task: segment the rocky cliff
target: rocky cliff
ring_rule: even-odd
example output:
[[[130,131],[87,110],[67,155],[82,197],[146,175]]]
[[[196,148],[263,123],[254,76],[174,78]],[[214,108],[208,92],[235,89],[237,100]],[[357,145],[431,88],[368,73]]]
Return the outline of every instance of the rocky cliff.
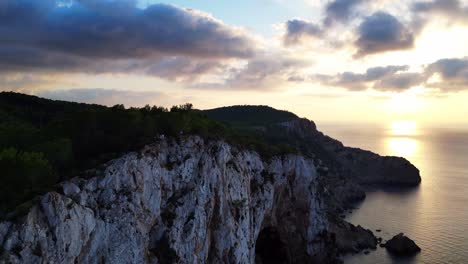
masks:
[[[418,184],[420,179],[418,170],[404,159],[379,156],[371,152],[344,147],[341,143],[322,134],[311,120],[301,119],[292,113],[265,106],[235,106],[204,111],[192,110],[187,105],[168,110],[157,108],[129,109],[59,102],[22,95],[0,93],[1,111],[5,112],[7,124],[19,123],[6,130],[8,135],[23,134],[19,139],[3,137],[3,145],[14,148],[21,142],[19,152],[32,152],[44,169],[44,173],[27,163],[10,166],[10,160],[17,160],[15,151],[10,151],[0,178],[3,199],[0,208],[0,263],[335,263],[341,254],[375,247],[378,241],[369,230],[344,222],[344,215],[355,201],[365,199],[364,186],[370,184]],[[98,168],[71,179],[69,173],[94,166],[123,152],[128,153]],[[64,179],[70,179],[54,187],[57,181],[52,177],[56,171]],[[50,191],[22,205],[41,190]],[[204,137],[181,135],[180,130]],[[171,137],[152,138],[161,132]],[[56,170],[50,169],[48,161]]]
[[[313,161],[297,155],[290,155],[263,161],[256,153],[237,149],[223,142],[206,142],[195,135],[174,140],[160,140],[137,153],[131,153],[109,163],[102,174],[87,179],[75,178],[62,184],[58,192],[48,192],[32,207],[27,215],[15,222],[4,222],[0,224],[0,243],[3,249],[1,263],[240,263],[269,263],[270,257],[292,263],[305,263],[324,258],[330,248],[328,244],[334,242],[327,232],[329,225],[325,203],[321,194],[319,177]]]
[[[265,160],[256,153],[234,147],[222,141],[206,141],[196,136],[184,136],[174,139],[160,138],[140,151],[128,154],[105,165],[103,170],[91,172],[87,178],[75,178],[61,184],[57,191],[47,193],[35,202],[24,217],[0,223],[1,263],[330,263],[338,261],[337,256],[342,253],[359,251],[364,248],[375,248],[377,242],[371,231],[344,222],[340,215],[352,203],[365,197],[362,184],[416,184],[420,181],[419,170],[402,158],[382,157],[370,152],[349,148],[319,132],[313,122],[305,119],[298,119],[279,124],[287,133],[294,134],[310,151],[311,155],[284,155]]]
[[[387,186],[391,185],[408,186],[414,186],[420,184],[421,180],[420,173],[418,169],[406,159],[398,157],[384,157],[369,151],[344,146],[341,142],[326,135],[319,131],[313,121],[298,118],[288,122],[279,124],[286,129],[289,133],[308,143],[315,153],[319,154],[320,158],[324,160],[326,164],[340,174],[362,185],[379,185]]]

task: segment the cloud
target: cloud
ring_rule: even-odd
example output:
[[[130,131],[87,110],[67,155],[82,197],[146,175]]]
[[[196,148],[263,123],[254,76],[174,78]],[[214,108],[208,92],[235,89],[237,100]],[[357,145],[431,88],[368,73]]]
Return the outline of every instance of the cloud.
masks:
[[[313,23],[305,20],[297,19],[290,20],[285,23],[285,32],[283,36],[283,44],[287,46],[300,44],[308,38],[315,38],[319,40],[324,40],[325,44],[333,49],[348,48],[350,44],[357,48],[354,58],[359,58],[374,54],[391,51],[409,49],[414,46],[415,37],[421,30],[427,21],[419,17],[415,16],[406,23],[401,22],[397,17],[384,11],[378,11],[369,16],[364,16],[364,8],[359,7],[365,7],[369,10],[380,10],[384,1],[354,0],[334,0],[329,2],[325,5],[324,12],[324,18],[318,23]],[[347,29],[354,26],[358,24],[357,28],[350,35]]]
[[[142,106],[146,104],[152,105],[156,100],[159,102],[164,99],[165,95],[158,92],[152,91],[115,90],[111,89],[102,89],[98,88],[94,89],[90,88],[91,89],[80,89],[58,90],[52,90],[42,91],[37,94],[37,96],[43,97],[55,100],[59,100],[77,102],[96,104],[101,104],[109,106],[117,104],[122,104],[130,106]]]
[[[309,81],[318,82],[324,85],[329,86],[343,88],[352,91],[362,91],[371,88],[378,91],[384,91],[401,92],[417,86],[423,86],[430,89],[434,89],[442,93],[455,92],[463,90],[468,90],[468,57],[463,58],[456,58],[442,59],[428,65],[424,65],[421,72],[413,72],[409,71],[409,67],[404,65],[396,65],[381,67],[375,67],[367,69],[365,73],[346,72],[333,75],[316,74],[309,78],[305,78],[300,76],[292,76],[289,81],[304,82]]]
[[[425,70],[427,78],[437,76],[438,80],[435,81],[428,84],[430,87],[439,88],[440,90],[449,92],[452,91],[468,90],[468,57],[460,58],[442,59],[435,62],[429,65]]]
[[[278,54],[265,54],[249,60],[244,66],[230,68],[227,72],[227,77],[217,83],[203,83],[194,85],[193,88],[216,89],[251,89],[249,90],[275,89],[284,85],[287,83],[290,76],[295,76],[297,75],[296,71],[302,69],[310,63],[304,60]]]
[[[396,73],[402,71],[407,71],[410,67],[406,65],[398,65],[400,66],[395,66],[375,67],[367,69],[365,76],[367,82],[368,81],[374,81],[379,79]]]
[[[134,58],[151,56],[158,53],[201,57],[250,57],[253,53],[249,39],[241,33],[206,14],[198,11],[183,9],[171,5],[161,4],[151,5],[144,9],[140,9],[126,1],[78,1],[68,7],[50,5],[51,0],[41,1],[26,0],[20,1],[10,1],[6,9],[6,14],[0,19],[3,33],[9,33],[7,44],[12,45],[17,44],[86,57],[97,58]]]
[[[349,21],[352,16],[354,9],[358,6],[367,0],[336,0],[330,2],[326,5],[325,12],[326,16],[324,20],[324,25],[331,25],[335,22],[341,22],[341,23]]]
[[[244,31],[226,25],[220,21],[205,13],[164,4],[154,4],[143,9],[137,7],[136,1],[127,0],[115,1],[86,0],[61,2],[52,0],[4,0],[0,6],[0,34],[2,38],[0,45],[0,71],[60,71],[72,72],[77,71],[94,73],[118,71],[123,72],[133,71],[159,75],[171,79],[177,79],[177,75],[205,73],[210,69],[216,69],[223,60],[231,58],[247,59],[253,57],[256,51],[255,41]]]
[[[287,78],[288,82],[303,82],[307,80],[305,78],[301,76],[294,75]]]
[[[336,22],[344,23],[350,20],[356,7],[368,0],[335,0],[328,3],[325,8],[325,18],[318,24],[301,19],[296,19],[288,20],[285,24],[286,30],[283,37],[283,43],[285,46],[296,45],[308,37],[317,38],[324,36],[328,28]]]
[[[294,19],[286,22],[286,32],[284,36],[284,43],[287,47],[289,45],[298,44],[305,37],[321,37],[323,32],[319,25],[303,20],[299,19]]]
[[[255,89],[272,89],[276,88],[287,79],[288,76],[295,72],[299,68],[301,68],[307,64],[302,60],[294,58],[277,56],[279,57],[268,56],[264,57],[260,57],[249,61],[246,66],[240,69],[233,70],[232,74],[226,81],[225,85],[228,87],[241,87]]]
[[[401,71],[408,71],[408,66],[389,65],[391,66],[379,67],[375,67],[367,69],[365,73],[360,73],[348,72],[340,73],[336,75],[316,75],[311,78],[314,80],[316,80],[326,85],[331,86],[344,88],[353,91],[360,91],[368,89],[371,83],[392,76],[397,73]]]
[[[219,61],[215,60],[204,60],[202,59],[196,60],[185,57],[169,57],[171,58],[166,58],[157,63],[151,64],[146,67],[142,66],[136,68],[145,67],[145,74],[156,76],[162,76],[166,79],[174,81],[179,81],[192,82],[203,76],[210,74],[222,74],[226,70],[228,66]]]
[[[468,23],[468,6],[463,6],[459,0],[435,0],[430,2],[424,1],[418,1],[412,4],[412,11],[416,14],[431,14],[431,13],[443,15],[448,17],[452,20],[458,20],[465,23]]]
[[[59,79],[56,75],[46,75],[31,73],[15,72],[17,73],[12,73],[4,74],[0,73],[0,91],[12,91],[26,93],[32,93],[37,90],[40,90],[49,87]]]
[[[393,74],[382,79],[376,82],[373,87],[374,90],[389,91],[403,91],[419,85],[425,82],[425,76],[419,73],[409,73],[403,73]]]
[[[358,58],[372,54],[390,51],[406,49],[412,48],[414,44],[414,36],[410,29],[405,26],[395,17],[385,12],[378,12],[365,18],[358,28],[358,38],[355,44],[358,49],[357,53],[354,56]]]

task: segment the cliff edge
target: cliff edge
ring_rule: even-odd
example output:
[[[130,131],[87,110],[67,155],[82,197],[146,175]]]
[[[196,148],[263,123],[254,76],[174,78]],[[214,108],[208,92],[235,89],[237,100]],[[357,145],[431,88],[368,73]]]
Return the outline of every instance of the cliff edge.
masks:
[[[291,263],[308,263],[325,259],[331,261],[333,239],[328,232],[330,222],[327,216],[326,203],[321,193],[319,178],[313,161],[297,155],[289,155],[265,161],[256,153],[237,149],[222,141],[206,142],[195,135],[174,140],[164,139],[143,149],[137,153],[131,153],[109,163],[102,175],[86,179],[78,178],[62,183],[59,191],[47,193],[34,205],[26,216],[17,222],[4,222],[0,224],[0,243],[4,249],[0,263],[216,263],[268,263],[269,254],[263,252],[276,252],[276,257]]]

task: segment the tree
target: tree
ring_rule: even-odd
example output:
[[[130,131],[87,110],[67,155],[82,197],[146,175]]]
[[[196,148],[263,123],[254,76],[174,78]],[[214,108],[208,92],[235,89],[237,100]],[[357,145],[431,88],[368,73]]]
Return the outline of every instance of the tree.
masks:
[[[0,179],[0,206],[9,210],[13,209],[13,207],[32,198],[50,186],[57,182],[57,176],[48,162],[44,157],[42,153],[32,152],[20,152],[14,148],[8,148],[0,151]]]

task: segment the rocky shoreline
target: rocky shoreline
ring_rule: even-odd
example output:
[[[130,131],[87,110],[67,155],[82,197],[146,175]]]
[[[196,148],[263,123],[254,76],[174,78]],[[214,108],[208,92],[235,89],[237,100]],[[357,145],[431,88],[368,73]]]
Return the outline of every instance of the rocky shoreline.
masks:
[[[365,186],[370,184],[391,185],[417,185],[420,181],[419,170],[402,158],[382,157],[370,152],[349,148],[319,132],[312,121],[300,119],[283,125],[289,132],[307,140],[317,155],[312,158],[296,155],[286,155],[264,160],[257,153],[233,147],[222,141],[206,141],[196,136],[182,136],[176,139],[161,139],[136,153],[130,153],[105,165],[102,172],[92,174],[89,178],[75,178],[62,184],[58,191],[47,193],[34,204],[24,217],[0,223],[1,263],[75,262],[144,263],[267,263],[264,252],[277,252],[286,263],[339,263],[341,255],[376,248],[379,241],[371,231],[344,221],[342,215],[365,197]]]

